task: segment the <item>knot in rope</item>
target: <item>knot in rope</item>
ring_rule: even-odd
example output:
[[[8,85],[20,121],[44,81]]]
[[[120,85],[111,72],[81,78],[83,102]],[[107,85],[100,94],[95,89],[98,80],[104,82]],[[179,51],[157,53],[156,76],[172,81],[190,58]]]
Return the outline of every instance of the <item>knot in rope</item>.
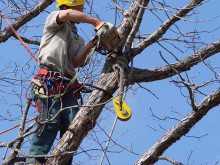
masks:
[[[113,69],[116,74],[117,80],[118,81],[119,93],[118,91],[119,96],[120,110],[122,109],[122,102],[124,90],[124,87],[128,85],[131,78],[130,70],[128,66],[128,62],[129,62],[127,58],[124,56],[119,56],[116,61],[114,65],[113,64]]]

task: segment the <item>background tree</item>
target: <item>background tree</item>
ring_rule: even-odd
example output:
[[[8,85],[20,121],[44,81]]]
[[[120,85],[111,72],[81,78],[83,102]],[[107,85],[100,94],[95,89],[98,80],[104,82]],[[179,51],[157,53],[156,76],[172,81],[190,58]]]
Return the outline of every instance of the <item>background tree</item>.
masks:
[[[219,125],[214,122],[214,118],[218,113],[220,99],[219,76],[219,62],[220,41],[218,36],[219,30],[219,11],[215,10],[219,4],[215,1],[194,0],[186,2],[170,2],[154,0],[143,0],[127,1],[118,0],[114,1],[106,1],[103,5],[95,1],[87,1],[87,12],[105,21],[114,22],[121,37],[121,41],[114,53],[107,54],[104,62],[103,56],[96,54],[92,63],[84,71],[79,79],[92,84],[109,92],[108,93],[95,89],[91,94],[85,96],[85,102],[67,132],[48,156],[47,164],[64,164],[73,153],[75,154],[74,162],[81,164],[95,164],[100,158],[105,147],[105,142],[108,138],[108,131],[112,130],[108,122],[112,122],[115,115],[108,103],[113,99],[111,95],[116,96],[118,88],[124,83],[119,79],[118,64],[124,68],[126,100],[128,104],[132,105],[133,115],[131,119],[125,123],[118,122],[117,126],[122,128],[116,130],[117,136],[111,138],[111,145],[107,151],[106,164],[128,164],[124,162],[132,161],[136,164],[164,164],[168,162],[175,164],[204,163],[208,161],[201,155],[193,157],[193,151],[197,150],[192,145],[199,139],[203,144],[207,137],[214,138],[208,129],[212,129],[214,125]],[[2,66],[1,73],[1,86],[2,102],[4,113],[1,112],[2,123],[10,123],[14,120],[26,120],[27,109],[24,105],[24,92],[31,77],[36,73],[37,67],[32,60],[28,59],[24,62],[17,64],[17,60],[13,58],[7,64]],[[15,28],[36,54],[41,36],[41,32],[31,33],[36,29],[42,29],[47,14],[55,8],[53,1],[1,1],[1,9]],[[15,157],[29,157],[25,154],[26,138],[35,131],[32,129],[36,122],[28,127],[21,125],[18,138],[10,142],[6,142],[2,140],[1,147],[11,148],[11,152],[5,156],[4,164],[10,164],[19,160]],[[10,43],[14,36],[10,28],[1,19],[0,45]],[[204,119],[206,127],[202,127],[199,122],[204,116],[209,117],[207,114],[210,110],[214,111],[210,121]],[[193,135],[189,135],[188,131],[193,132],[193,128],[196,124],[207,131],[195,131]],[[31,108],[28,116],[36,115],[35,108]],[[185,148],[179,146],[173,147],[179,139]],[[86,154],[92,163],[83,162]],[[103,11],[111,15],[115,14],[115,18],[103,15]],[[90,35],[82,29],[87,27],[82,27],[81,34]],[[220,157],[211,159],[217,164]],[[14,112],[19,108],[21,113]],[[150,119],[158,122],[149,122]],[[211,152],[209,147],[206,153]],[[164,152],[169,157],[163,156]],[[128,152],[131,157],[127,158]],[[192,146],[190,151],[188,145]],[[164,159],[166,162],[161,163]]]

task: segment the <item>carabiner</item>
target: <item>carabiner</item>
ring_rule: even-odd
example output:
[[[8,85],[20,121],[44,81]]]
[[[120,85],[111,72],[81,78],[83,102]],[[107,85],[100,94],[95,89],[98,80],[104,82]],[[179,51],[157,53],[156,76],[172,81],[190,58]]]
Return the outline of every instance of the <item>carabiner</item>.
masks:
[[[54,90],[54,86],[51,84],[51,80],[47,78],[46,81],[48,87],[48,91],[53,91]]]
[[[62,78],[61,73],[59,72],[53,72],[53,78],[54,80],[58,80]]]

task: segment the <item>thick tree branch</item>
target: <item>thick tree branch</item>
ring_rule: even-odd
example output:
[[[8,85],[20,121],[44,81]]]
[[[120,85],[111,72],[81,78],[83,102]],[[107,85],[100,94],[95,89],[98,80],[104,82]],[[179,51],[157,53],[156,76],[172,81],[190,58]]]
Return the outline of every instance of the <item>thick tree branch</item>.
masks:
[[[16,19],[17,20],[13,22],[12,25],[13,26],[15,30],[19,29],[19,28],[31,20],[38,15],[46,8],[54,2],[54,0],[43,0],[40,2],[33,8],[24,15],[21,16]],[[7,41],[13,34],[12,29],[11,31],[10,27],[6,27],[3,31],[0,32],[0,43],[3,42]]]
[[[201,3],[201,2],[205,0],[193,0],[185,6],[180,10],[177,12],[167,20],[153,33],[146,39],[135,47],[133,50],[133,56],[135,56],[141,53],[145,48],[158,41],[159,38],[163,36],[162,35],[166,33],[166,32],[174,23],[178,21],[183,17],[185,17],[187,13],[188,13]]]
[[[126,52],[130,51],[132,43],[134,39],[137,32],[138,31],[141,24],[144,13],[146,9],[143,7],[146,7],[146,6],[149,2],[149,0],[144,1],[142,2],[143,8],[142,6],[139,11],[138,13],[135,21],[131,31],[127,39],[125,46],[126,50],[125,50]]]
[[[220,88],[219,88],[206,97],[203,100],[198,106],[198,111],[193,110],[175,126],[164,135],[161,139],[138,160],[135,164],[136,165],[140,165],[138,164],[144,165],[148,165],[153,164],[158,161],[160,155],[161,156],[162,155],[164,151],[177,141],[183,136],[188,133],[193,126],[207,114],[207,112],[220,104]]]
[[[23,41],[28,44],[31,44],[40,46],[40,42],[35,40],[31,40],[27,38],[20,36]],[[17,39],[17,38],[14,34],[13,36]]]
[[[172,64],[157,68],[153,69],[140,69],[134,68],[133,75],[135,82],[150,82],[152,81],[165,79],[172,76],[177,74],[174,70],[174,69],[180,73],[184,71],[190,70],[190,68],[196,65],[202,61],[220,52],[220,40],[217,40],[217,41],[211,44],[197,52],[183,59]],[[172,67],[169,66],[171,65]]]
[[[133,27],[132,21],[130,20],[136,20],[136,16],[137,16],[139,9],[140,11],[140,6],[137,4],[142,4],[142,3],[143,0],[136,0],[136,1],[132,3],[129,9],[129,10],[124,11],[123,14],[125,17],[121,22],[117,30],[121,35],[121,43],[120,41],[118,50],[122,50],[122,46],[123,48],[125,43],[127,39],[127,38]],[[149,3],[149,0],[148,0],[145,2],[143,4],[146,5]]]

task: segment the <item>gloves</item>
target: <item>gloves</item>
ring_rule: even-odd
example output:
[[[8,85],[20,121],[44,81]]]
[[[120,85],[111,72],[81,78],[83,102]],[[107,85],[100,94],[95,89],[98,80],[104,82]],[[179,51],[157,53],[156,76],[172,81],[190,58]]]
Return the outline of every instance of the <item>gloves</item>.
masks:
[[[97,21],[96,25],[95,26],[94,30],[97,31],[106,23],[102,21]]]

